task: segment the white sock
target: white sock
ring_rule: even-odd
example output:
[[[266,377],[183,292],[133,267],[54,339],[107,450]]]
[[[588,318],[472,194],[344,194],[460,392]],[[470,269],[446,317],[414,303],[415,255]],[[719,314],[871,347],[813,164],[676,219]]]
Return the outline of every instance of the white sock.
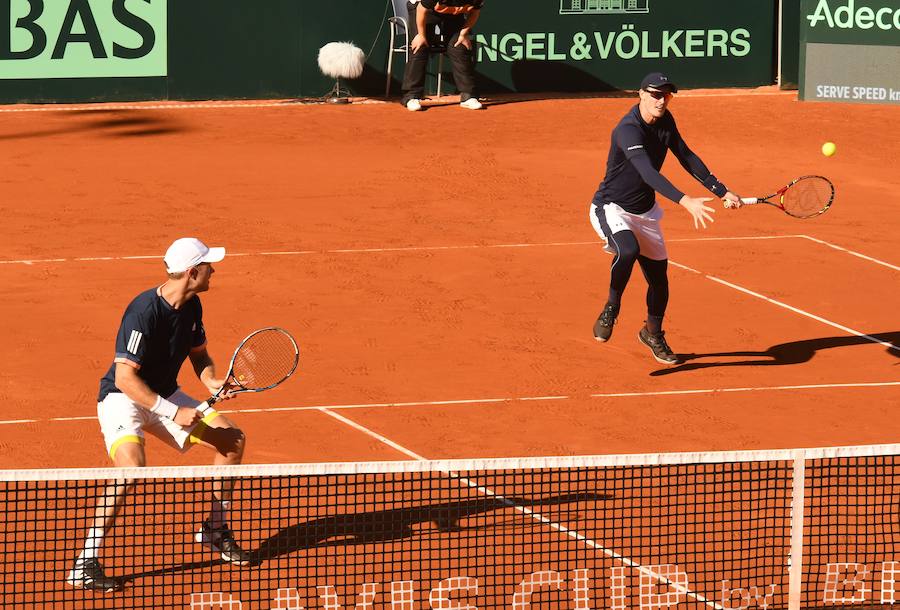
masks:
[[[218,529],[223,527],[227,527],[227,513],[230,506],[230,501],[224,501],[214,498],[212,502],[212,508],[208,520],[209,525],[213,529]]]
[[[81,560],[97,558],[103,541],[104,533],[103,528],[90,528],[87,535],[84,548],[78,559]]]

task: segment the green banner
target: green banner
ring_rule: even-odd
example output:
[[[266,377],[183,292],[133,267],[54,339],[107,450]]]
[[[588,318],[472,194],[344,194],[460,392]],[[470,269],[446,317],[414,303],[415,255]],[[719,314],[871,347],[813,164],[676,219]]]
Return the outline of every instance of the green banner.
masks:
[[[167,75],[167,0],[0,0],[0,79],[40,79],[126,77],[155,77]]]
[[[807,42],[900,46],[900,2],[896,0],[804,0],[803,5],[804,12],[801,25]]]
[[[684,87],[717,86],[759,86],[774,82],[773,50],[776,11],[774,0],[695,0],[674,2],[670,0],[546,0],[524,3],[517,0],[494,0],[486,3],[475,29],[478,45],[477,70],[484,80],[482,89],[506,89],[516,91],[588,91],[635,88],[646,72],[662,70]]]
[[[318,50],[330,41],[350,41],[362,49],[368,57],[363,76],[347,83],[356,95],[378,96],[385,92],[392,0],[94,0],[0,0],[0,98],[0,102],[103,101],[138,99],[204,99],[318,97],[332,89],[334,80],[323,75],[317,63]],[[478,92],[488,95],[505,92],[594,92],[636,88],[644,74],[661,69],[683,87],[755,87],[775,83],[776,0],[488,0],[474,29],[478,44],[476,74]],[[394,54],[392,94],[398,95],[404,66],[402,54]],[[450,62],[444,59],[444,93],[453,92]]]
[[[801,22],[801,52],[800,99],[806,100],[885,104],[900,104],[900,0],[803,0]]]

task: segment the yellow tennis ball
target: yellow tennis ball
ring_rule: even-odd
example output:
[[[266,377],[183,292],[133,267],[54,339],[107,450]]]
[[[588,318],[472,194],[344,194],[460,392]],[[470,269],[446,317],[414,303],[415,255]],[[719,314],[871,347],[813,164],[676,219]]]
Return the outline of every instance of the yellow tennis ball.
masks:
[[[832,142],[827,142],[822,145],[821,151],[823,155],[829,157],[835,154],[836,150],[836,145]]]

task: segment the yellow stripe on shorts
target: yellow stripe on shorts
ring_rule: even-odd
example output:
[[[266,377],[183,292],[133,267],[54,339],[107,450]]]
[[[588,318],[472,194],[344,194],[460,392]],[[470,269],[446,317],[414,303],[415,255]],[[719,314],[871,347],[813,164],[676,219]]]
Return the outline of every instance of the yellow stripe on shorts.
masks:
[[[115,441],[111,446],[109,452],[110,458],[114,460],[116,452],[120,445],[127,443],[137,443],[141,445],[144,445],[144,440],[140,437],[136,435],[128,435],[120,438]]]
[[[196,425],[189,436],[190,443],[195,444],[201,442],[203,439],[203,433],[208,428],[210,423],[220,415],[217,411],[213,409],[206,410],[206,413],[199,424]]]

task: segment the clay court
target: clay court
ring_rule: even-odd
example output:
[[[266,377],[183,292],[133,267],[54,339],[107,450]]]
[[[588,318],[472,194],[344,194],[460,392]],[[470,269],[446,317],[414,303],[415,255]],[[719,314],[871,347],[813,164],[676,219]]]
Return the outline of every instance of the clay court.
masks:
[[[797,102],[795,92],[763,90],[685,91],[670,106],[688,143],[732,190],[743,196],[764,196],[802,174],[825,174],[837,187],[833,208],[813,220],[796,220],[767,205],[719,212],[708,230],[694,230],[689,214],[666,202],[672,295],[667,318],[668,339],[685,362],[672,368],[657,364],[636,337],[645,312],[643,279],[632,280],[612,342],[595,342],[590,329],[605,299],[610,263],[588,221],[588,204],[603,171],[610,130],[634,102],[632,96],[495,100],[481,113],[460,110],[452,100],[412,116],[396,104],[372,102],[341,107],[281,102],[10,107],[0,112],[0,136],[9,151],[2,184],[6,222],[0,257],[3,298],[4,371],[0,383],[0,468],[108,467],[96,416],[96,385],[110,363],[120,315],[134,294],[165,281],[161,256],[174,237],[192,235],[229,250],[203,300],[211,353],[223,368],[239,340],[258,326],[289,328],[302,346],[299,373],[276,391],[239,397],[222,407],[249,437],[246,463],[344,462],[793,448],[897,442],[896,407],[900,390],[900,331],[896,322],[900,212],[897,203],[900,140],[880,137],[900,118],[899,108]],[[309,509],[286,500],[269,539],[253,538],[264,567],[251,574],[234,573],[175,539],[162,555],[139,542],[113,570],[129,574],[128,604],[200,590],[202,607],[238,608],[223,591],[240,591],[244,577],[267,583],[244,599],[253,607],[294,608],[290,590],[277,606],[275,588],[293,585],[294,563],[331,552],[314,537]],[[611,548],[590,563],[614,584],[642,553],[613,522],[586,530],[578,511],[599,518],[592,502],[616,499],[615,510],[626,511],[639,503],[621,488],[607,498],[595,480],[539,488],[556,493],[541,510],[557,529],[539,528],[531,544],[575,561],[590,550],[557,533],[586,533]],[[407,554],[453,549],[449,570],[484,565],[484,554],[502,558],[528,519],[491,503],[453,503],[471,529],[491,528],[506,536],[478,549],[460,549],[431,513],[400,511],[402,530],[380,532],[377,546],[398,554],[381,557],[385,584],[404,570]],[[123,597],[67,590],[61,583],[84,527],[83,515],[75,527],[46,533],[66,548],[45,575],[48,590],[74,607],[120,607]],[[767,543],[785,544],[790,475],[772,481],[772,537],[750,555],[755,568],[782,573],[783,560],[766,554]],[[693,505],[712,522],[757,518],[760,507],[711,495]],[[359,541],[365,524],[388,513],[390,493],[378,492],[362,507],[347,507],[343,535]],[[210,456],[198,449],[183,457],[149,437],[150,465],[206,464]],[[537,557],[495,583],[522,589],[543,565]],[[150,523],[137,508],[137,535],[171,540],[170,523]],[[690,195],[704,192],[670,157],[663,172]],[[588,569],[565,572],[577,604],[588,604]],[[646,561],[696,561],[699,572],[715,570],[677,545]],[[203,507],[188,503],[175,528],[186,536]],[[720,609],[714,582],[687,601]],[[740,536],[717,533],[706,549],[724,553]],[[180,378],[186,391],[202,398],[200,384],[187,369]],[[327,562],[304,573],[321,579],[335,575]],[[346,575],[344,597],[370,575]],[[500,482],[487,487],[511,496],[524,490]],[[837,143],[838,154],[827,159],[818,150],[828,140]],[[264,491],[262,510],[280,506],[278,497]],[[168,573],[176,573],[171,590],[153,588]],[[676,490],[683,480],[676,471],[667,485]]]
[[[6,220],[0,256],[4,308],[5,366],[0,394],[0,466],[13,469],[108,465],[95,417],[97,382],[111,361],[115,328],[131,296],[164,280],[160,256],[173,238],[189,234],[229,248],[204,302],[212,356],[225,364],[238,341],[256,326],[281,325],[296,334],[302,350],[299,374],[274,392],[240,397],[224,405],[249,436],[247,463],[592,454],[777,448],[894,442],[900,378],[896,309],[899,269],[896,254],[899,140],[878,137],[899,119],[897,107],[797,102],[795,92],[764,90],[685,91],[670,106],[688,142],[732,189],[744,196],[766,195],[801,174],[823,174],[837,185],[832,210],[812,220],[795,220],[768,206],[718,211],[710,229],[695,230],[686,212],[666,202],[672,293],[667,320],[670,344],[686,361],[677,367],[658,366],[635,337],[644,315],[642,277],[631,282],[613,341],[598,345],[590,328],[604,300],[610,264],[587,220],[588,202],[602,175],[610,130],[633,102],[631,97],[495,100],[485,112],[464,112],[451,102],[414,116],[394,104],[368,103],[339,107],[287,103],[147,104],[64,107],[9,107],[0,114],[0,135],[8,149],[3,185]],[[681,189],[698,195],[704,191],[670,158],[663,171]],[[184,463],[179,456],[150,440],[149,459],[154,466]],[[186,370],[181,379],[187,391],[202,395],[199,383]],[[839,151],[828,159],[818,151],[830,139]],[[187,457],[189,464],[206,462],[198,450]]]

